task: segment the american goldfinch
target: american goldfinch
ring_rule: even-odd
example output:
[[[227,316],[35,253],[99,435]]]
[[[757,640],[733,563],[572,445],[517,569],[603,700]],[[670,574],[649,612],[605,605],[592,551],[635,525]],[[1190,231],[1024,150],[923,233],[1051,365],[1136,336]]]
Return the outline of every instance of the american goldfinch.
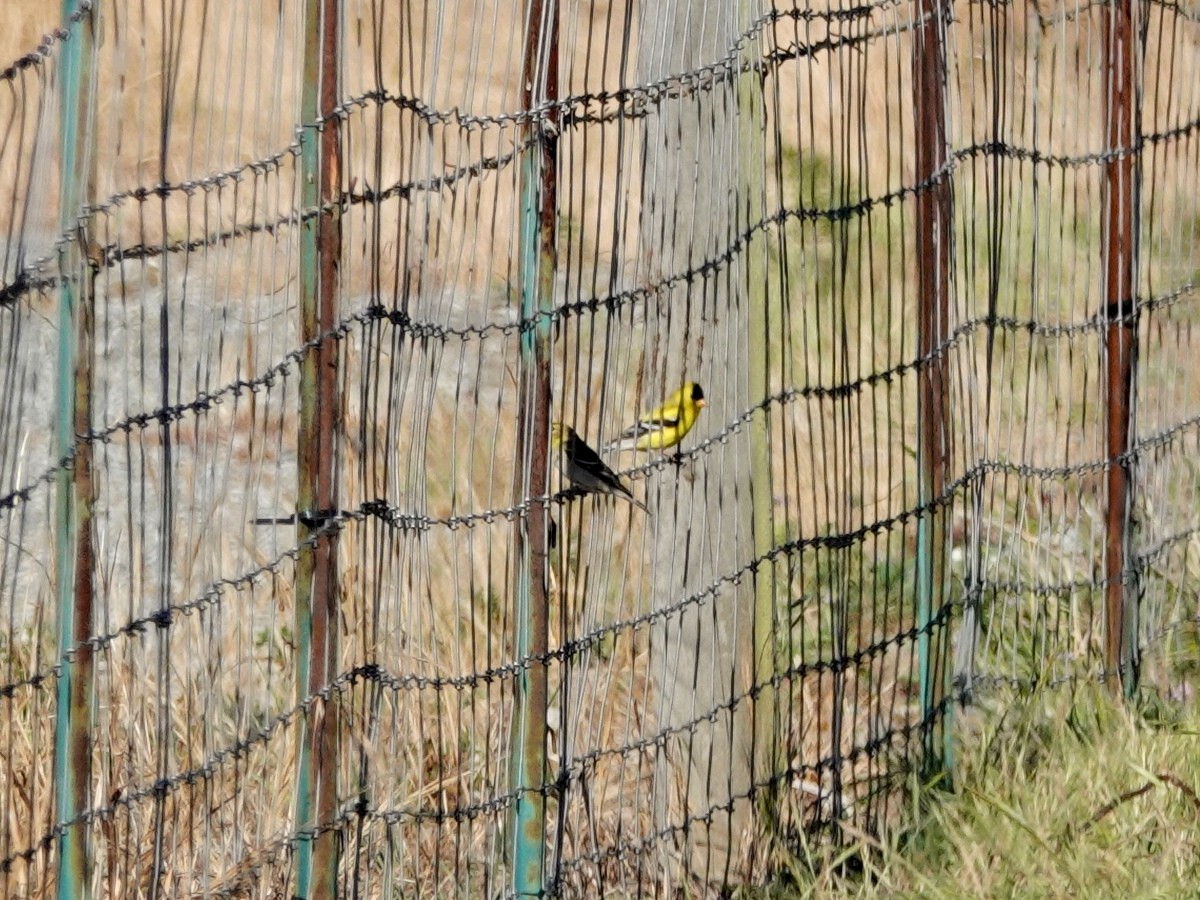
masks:
[[[700,410],[706,403],[702,388],[696,382],[688,382],[669,397],[663,405],[641,416],[637,422],[623,432],[617,440],[608,445],[605,449],[638,450],[665,449],[677,445],[691,429],[697,420]]]
[[[559,422],[551,422],[551,442],[553,449],[560,453],[560,467],[568,482],[574,487],[586,493],[608,494],[620,497],[647,511],[647,507],[633,496],[616,475],[603,461],[596,452],[581,439],[571,427]]]

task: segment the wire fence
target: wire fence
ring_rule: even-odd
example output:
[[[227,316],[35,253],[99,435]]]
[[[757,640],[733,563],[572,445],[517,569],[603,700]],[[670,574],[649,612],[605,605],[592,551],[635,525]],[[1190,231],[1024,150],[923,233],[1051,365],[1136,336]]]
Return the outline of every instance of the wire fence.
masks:
[[[163,4],[68,0],[63,20],[31,0],[16,0],[0,50],[0,740],[0,894],[13,897],[672,896],[767,882],[807,845],[902,827],[908,791],[947,767],[959,709],[988,709],[1017,692],[1095,680],[1183,701],[1194,696],[1200,634],[1200,386],[1193,357],[1200,255],[1200,6],[1164,0],[1017,4],[907,0],[854,5],[522,0]],[[607,446],[638,417],[693,380],[707,402],[678,446],[640,451]],[[551,421],[568,424],[647,509],[587,489],[551,441]]]

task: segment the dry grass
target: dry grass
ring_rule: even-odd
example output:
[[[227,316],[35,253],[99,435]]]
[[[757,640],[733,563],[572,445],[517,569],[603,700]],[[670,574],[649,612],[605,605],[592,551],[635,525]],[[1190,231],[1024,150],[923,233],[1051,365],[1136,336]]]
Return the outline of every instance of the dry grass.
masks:
[[[295,508],[296,373],[170,424],[117,433],[97,451],[97,633],[116,635],[98,654],[92,768],[96,894],[146,897],[154,880],[167,896],[277,897],[292,890],[292,802],[299,741],[291,529],[247,524]],[[97,196],[226,173],[262,158],[273,163],[189,192],[103,203],[95,239],[121,249],[199,238],[271,221],[280,227],[102,271],[97,329],[97,425],[105,425],[263,374],[297,346],[296,131],[300,77],[298,6],[186,3],[173,23],[159,6],[104,5]],[[503,885],[508,749],[513,698],[513,524],[503,516],[452,529],[392,531],[370,520],[349,524],[340,542],[340,671],[371,664],[406,682],[360,680],[339,690],[345,882],[361,877],[363,894],[490,895]],[[439,519],[511,507],[519,347],[514,322],[517,181],[512,165],[345,211],[344,308],[403,303],[414,321],[468,332],[413,340],[385,327],[354,328],[343,342],[343,504],[376,499]],[[645,563],[658,529],[678,526],[588,500],[560,512],[562,543],[553,564],[552,648],[609,629],[552,674],[551,765],[571,767],[560,836],[568,892],[624,897],[668,892],[659,878],[684,829],[676,784],[663,837],[655,766],[689,752],[685,736],[658,740],[649,625],[621,625],[648,613],[654,578]],[[915,624],[914,519],[845,546],[803,548],[776,563],[787,760],[794,770],[778,817],[798,837],[838,812],[889,835],[913,833],[901,800],[912,751],[904,737],[869,755],[852,752],[918,721],[913,642],[890,639]],[[767,78],[766,207],[831,211],[914,184],[908,11],[886,5],[836,27],[784,18],[770,26],[777,47],[875,33],[859,50],[788,61]],[[845,218],[793,221],[769,232],[772,388],[838,386],[914,360],[913,198]],[[1093,581],[1102,531],[1099,474],[991,478],[981,518],[959,497],[944,518],[957,551],[974,531],[982,547],[980,576],[991,581],[977,670],[1023,678],[1091,671],[1101,633],[1094,587],[1045,595],[1038,587]],[[997,314],[1024,321],[1084,323],[1097,312],[1100,166],[1046,167],[1002,158],[1002,197],[990,194],[990,157],[958,162],[954,323],[985,315],[992,283]],[[1045,738],[1046,710],[998,699],[1026,724],[973,739],[993,755],[964,758],[962,795],[918,821],[979,892],[1040,886],[1071,889],[1093,860],[1082,852],[1040,869],[1036,849],[1083,820],[1134,766],[1126,757],[1088,770],[1077,737],[1036,747],[1049,764],[1030,767],[1021,742]],[[950,90],[954,146],[999,140],[1061,157],[1103,148],[1097,14],[1041,5],[1047,30],[1015,10],[968,9],[956,26]],[[772,409],[778,541],[848,534],[916,506],[912,373],[836,397],[805,397]],[[1098,332],[1063,341],[1014,329],[997,337],[989,382],[982,330],[952,347],[955,475],[982,457],[1055,467],[1103,457]],[[368,4],[348,4],[345,96],[376,87],[468,115],[498,115],[519,108],[519,8],[500,3],[391,3],[376,22]],[[639,135],[606,122],[563,134],[558,297],[571,302],[649,286],[638,177]],[[0,874],[0,895],[42,898],[55,891],[54,856],[37,842],[53,828],[53,679],[0,696],[0,859],[34,848]],[[646,301],[563,320],[553,335],[555,410],[595,444],[615,432],[655,378],[643,316]],[[407,107],[365,105],[348,111],[344,187],[353,194],[443,176],[519,145],[517,125],[426,124]],[[0,514],[0,684],[48,675],[56,657],[50,489],[40,484],[30,501]],[[49,252],[58,227],[53,62],[0,96],[0,227],[28,261]],[[54,299],[35,293],[0,325],[9,353],[0,461],[4,493],[52,466]],[[1199,210],[1193,145],[1182,139],[1147,151],[1143,287],[1148,295],[1195,279]],[[1188,363],[1196,309],[1193,297],[1142,325],[1149,349],[1139,419],[1148,434],[1194,414],[1200,394]],[[1194,32],[1155,6],[1148,31],[1145,129],[1164,133],[1195,114],[1200,67]],[[636,64],[620,72],[624,4],[599,2],[565,11],[566,93],[614,89],[635,80]],[[1140,495],[1148,545],[1194,524],[1188,443],[1163,447]],[[1145,609],[1168,626],[1194,615],[1195,539],[1155,558]],[[911,842],[882,856],[872,889],[949,891]],[[0,29],[0,63],[29,50],[55,24],[45,3],[11,0],[13,28]],[[1142,768],[1195,780],[1136,723],[1105,712],[1087,734],[1118,733],[1146,752]],[[701,346],[689,364],[716,397],[734,382],[723,347]],[[861,889],[836,881],[838,850],[812,844],[811,892]],[[1193,690],[1186,634],[1157,671],[1183,697]],[[696,288],[698,321],[721,314],[708,290],[738,293],[722,272]],[[1160,842],[1183,865],[1188,844],[1141,822],[1125,837]],[[634,473],[634,492],[649,497],[676,475],[668,465]],[[121,628],[166,606],[178,606],[169,627]],[[993,881],[990,827],[1014,843]],[[164,310],[173,333],[163,385],[158,330]],[[723,475],[718,446],[700,457],[700,474]],[[960,597],[970,559],[956,556],[951,591]],[[1010,98],[1001,123],[990,117],[993,86]],[[1089,840],[1135,807],[1126,804],[1086,833]],[[708,417],[697,440],[728,425]]]

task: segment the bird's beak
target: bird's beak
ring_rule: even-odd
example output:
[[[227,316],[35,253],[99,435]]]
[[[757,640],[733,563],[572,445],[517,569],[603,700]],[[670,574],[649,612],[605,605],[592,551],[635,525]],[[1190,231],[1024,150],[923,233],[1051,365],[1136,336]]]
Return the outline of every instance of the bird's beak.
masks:
[[[707,406],[707,402],[705,399],[701,399],[696,402],[696,406],[701,408]]]

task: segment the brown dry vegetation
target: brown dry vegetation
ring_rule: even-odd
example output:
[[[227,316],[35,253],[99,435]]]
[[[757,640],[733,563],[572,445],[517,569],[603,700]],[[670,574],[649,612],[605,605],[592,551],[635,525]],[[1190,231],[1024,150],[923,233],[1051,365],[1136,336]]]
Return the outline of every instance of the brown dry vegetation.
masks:
[[[344,97],[382,89],[459,117],[425,122],[410,107],[364,102],[347,109],[343,188],[355,195],[407,183],[408,193],[345,211],[341,284],[347,312],[376,297],[452,334],[403,340],[385,326],[355,325],[341,344],[344,406],[340,493],[347,508],[374,499],[437,519],[502,512],[452,529],[392,530],[371,519],[350,522],[340,542],[340,671],[378,664],[389,678],[338,684],[344,882],[360,877],[364,894],[486,895],[501,887],[508,747],[513,692],[512,485],[519,346],[515,331],[517,167],[471,168],[521,146],[515,119],[464,124],[463,116],[503,116],[519,109],[519,4],[446,3],[347,4]],[[293,529],[247,524],[295,508],[296,371],[175,423],[122,430],[97,449],[97,634],[117,634],[98,654],[92,769],[96,895],[148,896],[154,879],[166,896],[284,897],[292,888],[293,793],[302,714],[297,709]],[[298,345],[297,128],[302,65],[298,4],[185,4],[168,28],[158,5],[103,4],[94,239],[119,249],[210,238],[190,252],[119,262],[99,274],[96,428],[265,373]],[[605,631],[555,672],[550,760],[574,775],[561,832],[568,891],[617,897],[663,892],[661,857],[679,836],[655,834],[656,763],[687,748],[680,736],[657,742],[648,627],[619,625],[648,612],[653,578],[645,563],[657,529],[686,525],[587,500],[564,511],[553,579],[552,648]],[[891,640],[915,622],[914,519],[845,547],[804,549],[775,566],[789,778],[779,819],[796,831],[840,812],[870,828],[895,824],[911,754],[905,732],[874,754],[851,754],[919,717],[914,643]],[[766,30],[774,48],[871,35],[858,49],[788,60],[766,77],[765,208],[835,209],[914,184],[908,7],[881,4],[869,17],[837,24],[783,17]],[[835,387],[914,360],[913,204],[908,196],[845,219],[793,220],[769,232],[772,388]],[[989,479],[981,517],[959,499],[946,516],[956,547],[975,529],[994,590],[977,668],[991,675],[1055,677],[1092,670],[1101,635],[1095,586],[1046,595],[1037,586],[1094,582],[1104,514],[1095,470],[1053,479]],[[1047,165],[975,155],[956,163],[955,323],[984,316],[992,282],[998,315],[1045,323],[1084,323],[1098,312],[1101,165]],[[1027,10],[959,5],[949,76],[951,143],[955,148],[997,140],[1062,158],[1104,149],[1100,14],[1040,4],[1044,27]],[[50,485],[39,484],[31,501],[1,515],[0,682],[20,685],[0,702],[0,895],[40,897],[54,893],[54,855],[37,842],[53,831],[54,680],[22,683],[49,672],[57,653]],[[838,397],[801,398],[771,407],[777,540],[846,534],[915,507],[915,385],[910,375]],[[1016,329],[998,334],[988,381],[985,332],[978,327],[951,350],[955,476],[983,457],[1056,467],[1103,458],[1099,330],[1064,339]],[[559,303],[650,287],[652,241],[640,234],[639,122],[579,125],[562,140]],[[1145,152],[1142,291],[1159,294],[1192,279],[1192,294],[1148,323],[1140,424],[1149,435],[1194,414],[1200,394],[1189,362],[1200,207],[1193,136]],[[659,377],[637,303],[563,319],[554,331],[554,409],[595,445],[618,430]],[[58,182],[52,63],[23,73],[0,103],[0,229],[52,275]],[[3,327],[13,344],[0,470],[5,494],[52,465],[54,300],[31,293]],[[1198,115],[1200,43],[1195,26],[1150,10],[1143,130],[1165,134]],[[614,90],[636,82],[636,63],[620,66],[625,4],[598,2],[563,10],[564,94]],[[1147,544],[1178,534],[1194,516],[1171,482],[1195,479],[1185,435],[1164,446],[1142,492]],[[1164,556],[1146,602],[1162,626],[1190,614],[1184,583],[1200,548],[1194,537]],[[0,36],[0,65],[32,49],[54,25],[52,5],[11,0]],[[720,347],[702,346],[688,364],[714,396],[731,383]],[[655,462],[629,474],[639,497],[663,490],[676,468]],[[159,315],[166,310],[172,331],[168,384],[159,383]],[[713,446],[681,478],[721,477],[720,446]],[[169,625],[118,631],[166,606],[178,607]],[[160,182],[195,184],[164,199],[127,196]],[[844,669],[811,666],[866,650]],[[707,418],[694,441],[731,426]],[[1005,98],[1002,121],[993,120],[993,88]]]

